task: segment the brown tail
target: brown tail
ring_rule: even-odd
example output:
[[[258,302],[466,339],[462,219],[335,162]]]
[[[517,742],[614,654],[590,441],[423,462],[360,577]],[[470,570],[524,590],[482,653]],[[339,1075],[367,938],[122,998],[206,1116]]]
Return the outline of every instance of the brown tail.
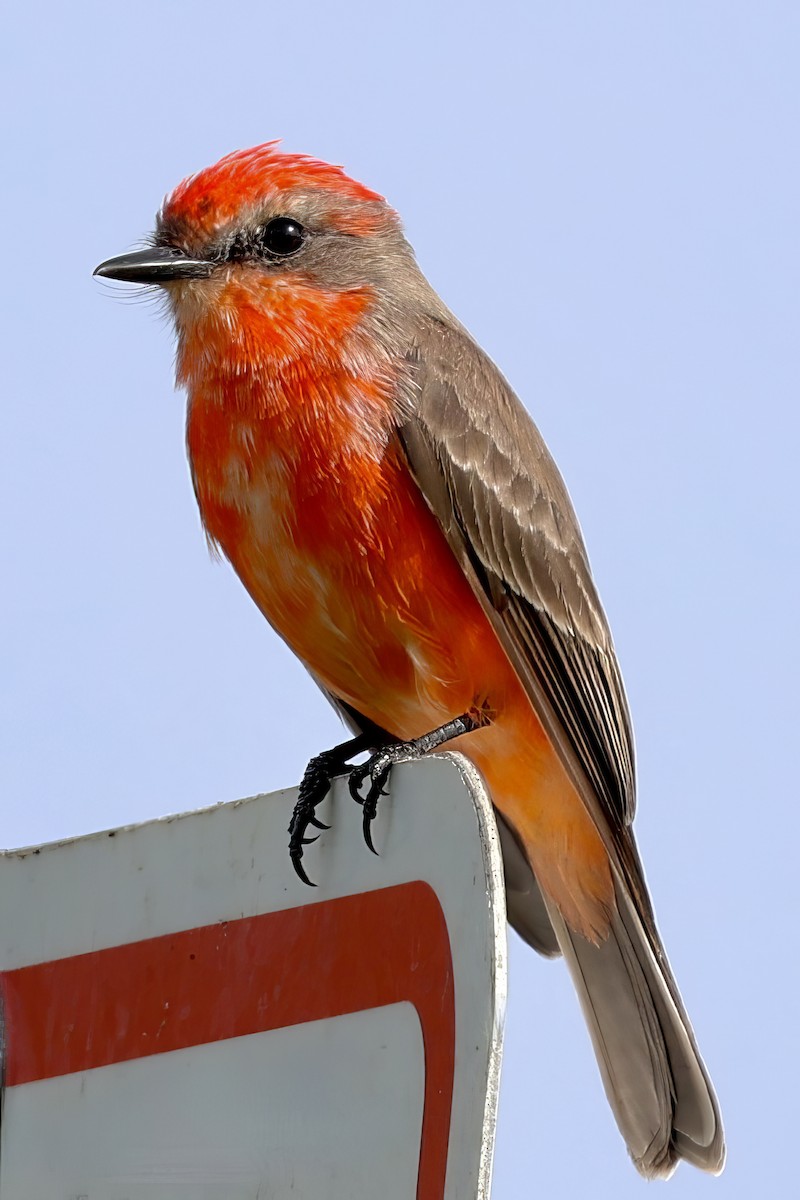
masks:
[[[551,902],[546,903],[555,934],[572,976],[591,1035],[607,1097],[636,1167],[646,1178],[667,1178],[682,1158],[704,1170],[719,1174],[725,1163],[724,1134],[717,1100],[650,913],[642,914],[626,882],[615,873],[617,908],[607,940],[597,947],[569,929]]]

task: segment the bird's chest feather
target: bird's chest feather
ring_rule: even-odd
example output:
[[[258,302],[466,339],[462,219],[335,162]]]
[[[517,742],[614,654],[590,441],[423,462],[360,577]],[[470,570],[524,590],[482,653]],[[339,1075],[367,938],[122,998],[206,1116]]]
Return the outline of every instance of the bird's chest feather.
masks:
[[[393,434],[393,407],[379,383],[345,377],[301,381],[291,393],[252,393],[249,404],[243,404],[241,384],[194,387],[189,406],[187,442],[197,497],[206,533],[231,562],[263,614],[303,660],[333,690],[354,700],[359,689],[395,678],[399,689],[410,687],[423,650],[419,630],[430,641],[436,637],[431,607],[437,588],[450,586],[460,593],[468,590],[437,527],[406,468]],[[441,558],[433,594],[429,585],[430,568]]]

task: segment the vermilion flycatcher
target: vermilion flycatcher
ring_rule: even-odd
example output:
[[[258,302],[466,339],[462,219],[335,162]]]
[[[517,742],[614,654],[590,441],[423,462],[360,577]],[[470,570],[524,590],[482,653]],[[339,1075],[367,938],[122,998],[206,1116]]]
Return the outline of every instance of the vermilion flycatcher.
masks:
[[[483,772],[498,813],[504,846],[510,921],[525,940],[546,955],[564,954],[582,1003],[610,1103],[637,1168],[647,1177],[668,1176],[680,1157],[715,1173],[724,1165],[724,1141],[718,1106],[658,935],[631,827],[636,802],[630,716],[615,653],[566,488],[533,422],[496,368],[438,298],[420,272],[394,211],[379,196],[324,162],[282,153],[271,143],[233,154],[181,183],[164,204],[150,248],[102,263],[100,276],[164,286],[178,330],[177,376],[188,393],[188,449],[195,490],[207,536],[226,555],[260,610],[334,700],[358,737],[311,763],[292,822],[291,853],[301,877],[304,835],[331,777],[361,748],[380,750],[350,781],[369,786],[363,809],[366,838],[388,767],[402,753],[423,752],[449,739]]]

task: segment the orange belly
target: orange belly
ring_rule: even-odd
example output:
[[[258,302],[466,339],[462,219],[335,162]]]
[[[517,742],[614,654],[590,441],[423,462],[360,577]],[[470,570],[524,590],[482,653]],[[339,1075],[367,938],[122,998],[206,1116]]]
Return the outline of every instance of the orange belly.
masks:
[[[606,934],[612,889],[606,852],[594,825],[550,745],[535,712],[475,595],[403,462],[400,450],[389,441],[383,454],[330,455],[321,474],[319,454],[297,446],[296,431],[263,417],[236,416],[195,392],[190,409],[188,443],[202,519],[209,536],[224,552],[265,617],[328,690],[400,739],[415,737],[474,707],[488,711],[490,724],[458,740],[457,748],[473,760],[486,779],[492,798],[523,840],[538,880],[571,925],[595,940]]]

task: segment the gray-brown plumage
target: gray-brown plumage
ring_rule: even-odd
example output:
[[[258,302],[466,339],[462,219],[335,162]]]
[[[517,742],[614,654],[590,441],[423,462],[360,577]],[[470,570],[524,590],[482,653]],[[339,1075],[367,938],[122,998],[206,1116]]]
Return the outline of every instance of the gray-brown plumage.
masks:
[[[400,434],[414,476],[480,598],[563,763],[603,836],[612,864],[617,905],[608,939],[597,947],[569,929],[553,904],[544,899],[507,822],[500,821],[506,859],[510,920],[525,939],[544,954],[562,951],[573,977],[593,1041],[607,1095],[636,1166],[647,1177],[669,1176],[680,1157],[714,1173],[724,1166],[724,1138],[718,1104],[658,935],[630,825],[635,809],[634,753],[628,708],[611,636],[593,583],[581,534],[565,486],[534,424],[501,375],[460,326],[436,314],[418,324],[409,353],[417,395]]]

